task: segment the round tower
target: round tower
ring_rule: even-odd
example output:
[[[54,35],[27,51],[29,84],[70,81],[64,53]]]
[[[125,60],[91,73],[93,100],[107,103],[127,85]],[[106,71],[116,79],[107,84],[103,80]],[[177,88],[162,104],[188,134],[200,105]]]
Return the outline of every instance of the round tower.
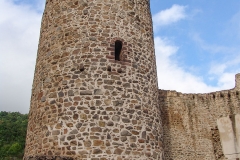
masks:
[[[160,112],[158,104],[158,91],[151,14],[149,0],[47,0],[42,22],[38,53],[33,84],[25,153],[24,159],[94,159],[98,160],[111,159],[162,159],[162,136]]]

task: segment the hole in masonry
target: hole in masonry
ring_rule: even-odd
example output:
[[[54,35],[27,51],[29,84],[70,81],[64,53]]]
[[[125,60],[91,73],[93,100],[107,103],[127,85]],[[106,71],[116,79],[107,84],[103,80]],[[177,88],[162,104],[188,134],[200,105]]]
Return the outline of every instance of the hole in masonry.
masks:
[[[118,40],[116,41],[115,42],[115,60],[121,61],[120,60],[120,56],[122,48],[122,42]]]
[[[108,66],[107,69],[107,71],[111,72],[111,66]]]

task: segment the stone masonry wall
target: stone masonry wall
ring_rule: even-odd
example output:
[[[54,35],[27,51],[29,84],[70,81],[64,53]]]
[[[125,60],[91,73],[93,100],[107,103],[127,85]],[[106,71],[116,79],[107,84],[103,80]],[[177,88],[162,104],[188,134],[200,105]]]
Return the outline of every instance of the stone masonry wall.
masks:
[[[98,160],[111,159],[162,159],[162,129],[158,99],[158,91],[151,16],[148,0],[47,0],[42,22],[38,53],[33,84],[25,153],[24,159],[86,159]],[[121,41],[123,46],[119,61],[114,59],[115,40]]]
[[[240,113],[240,93],[239,86],[240,74],[236,74],[236,86],[234,89],[228,90],[205,94],[184,94],[174,91],[169,91],[159,90],[159,95],[160,105],[162,109],[162,119],[164,135],[163,137],[164,155],[166,160],[178,160],[182,159],[187,160],[226,160],[223,153],[220,140],[219,133],[217,126],[217,119],[231,115],[238,114]]]

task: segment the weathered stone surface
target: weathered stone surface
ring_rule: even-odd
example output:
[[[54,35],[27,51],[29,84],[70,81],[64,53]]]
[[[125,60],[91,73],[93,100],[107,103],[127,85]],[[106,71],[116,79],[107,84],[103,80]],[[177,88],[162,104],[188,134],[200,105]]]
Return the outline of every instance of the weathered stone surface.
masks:
[[[41,99],[41,102],[45,102],[46,101],[46,97],[44,95]]]
[[[113,101],[113,105],[117,107],[119,107],[123,106],[124,101],[120,100],[116,101]]]
[[[127,140],[127,137],[121,137],[121,141],[124,142]]]
[[[92,141],[85,141],[84,144],[85,147],[90,147],[92,145],[91,142]]]
[[[125,123],[130,123],[130,119],[126,118],[122,118],[122,121]]]
[[[54,130],[52,133],[52,135],[59,135],[60,134],[60,130]]]
[[[125,83],[124,82],[123,87],[128,88],[130,88],[130,83]]]
[[[106,106],[107,104],[107,106],[111,104],[111,100],[109,99],[105,99],[104,102]]]
[[[120,117],[118,116],[114,116],[113,115],[112,120],[117,122],[120,121]]]
[[[47,77],[44,81],[44,83],[50,83],[51,82],[51,78]]]
[[[107,106],[106,111],[114,111],[116,110],[112,107],[108,107]]]
[[[104,80],[104,83],[110,85],[112,85],[114,82],[114,80]]]
[[[135,143],[131,143],[130,146],[133,148],[137,148],[137,145]]]
[[[94,149],[92,153],[95,154],[101,154],[102,152],[102,150],[98,149]]]
[[[138,139],[139,144],[140,143],[144,143],[146,141],[143,139]]]
[[[74,114],[73,117],[74,120],[77,120],[78,118],[78,114]]]
[[[78,97],[74,97],[74,101],[81,101],[81,97],[77,96]]]
[[[87,115],[85,114],[80,114],[80,118],[86,120],[87,119]]]
[[[68,92],[68,96],[74,96],[74,91],[73,90],[69,90]]]
[[[101,127],[105,127],[105,122],[103,121],[99,121],[99,126]]]
[[[25,157],[24,160],[72,160],[74,159],[70,157],[56,156],[36,156],[34,157]]]
[[[78,128],[80,128],[82,125],[82,123],[77,123],[76,126]]]
[[[92,95],[92,91],[82,91],[81,90],[80,95]]]
[[[133,130],[130,132],[134,135],[139,135],[139,132],[134,130]]]
[[[96,106],[100,106],[102,103],[100,100],[96,100]]]
[[[53,92],[55,93],[51,93],[49,96],[49,98],[57,98],[57,93]]]
[[[136,136],[131,136],[130,138],[130,142],[136,142],[137,138]]]
[[[103,95],[103,91],[100,89],[95,89],[94,91],[94,95]]]
[[[71,131],[70,134],[78,134],[78,130],[76,129],[75,129]]]
[[[104,86],[104,89],[108,90],[112,90],[110,91],[114,90],[114,87],[112,86]]]
[[[142,134],[142,138],[145,139],[146,139],[146,131],[143,131]]]
[[[220,140],[220,136],[219,131],[217,127],[217,121],[220,115],[229,115],[228,110],[234,110],[234,114],[240,113],[234,109],[238,106],[230,105],[228,100],[223,97],[228,97],[234,101],[231,97],[231,95],[237,92],[233,90],[217,92],[206,94],[184,94],[172,91],[167,91],[159,90],[159,99],[161,100],[165,99],[160,104],[163,108],[162,121],[163,119],[163,144],[159,144],[166,148],[166,152],[164,153],[168,159],[174,159],[177,155],[181,158],[189,157],[189,159],[219,159],[223,158],[225,160]],[[192,153],[188,152],[189,146],[191,148],[191,152]],[[177,147],[171,144],[179,144]],[[156,134],[156,132],[152,132],[152,134]],[[195,146],[196,142],[199,145]],[[219,108],[223,108],[220,111]],[[145,134],[144,137],[148,137]],[[194,137],[190,136],[194,134]],[[209,144],[209,139],[211,141]],[[224,106],[221,104],[225,104]],[[192,126],[193,128],[189,127]]]
[[[121,136],[131,136],[132,135],[129,131],[125,130],[124,130],[122,131],[121,132]]]
[[[93,142],[93,146],[101,146],[105,143],[101,140],[94,140]]]
[[[114,154],[121,155],[123,151],[123,150],[120,149],[118,148],[114,150]]]
[[[83,150],[84,151],[79,151],[80,156],[81,155],[88,154],[88,152]]]
[[[90,129],[92,130],[90,131],[95,132],[102,132],[102,129],[99,127],[94,127]]]
[[[75,135],[71,135],[67,137],[67,140],[70,140],[75,139]]]
[[[61,136],[60,140],[63,141],[65,141],[65,136]]]
[[[110,120],[107,124],[107,126],[113,126],[115,124],[111,121]]]
[[[145,152],[162,154],[162,135],[160,110],[158,104],[156,67],[152,31],[152,22],[149,7],[149,0],[123,0],[119,1],[107,0],[95,0],[91,1],[81,0],[72,1],[68,0],[61,1],[47,0],[45,11],[43,15],[40,40],[31,100],[31,110],[29,116],[29,125],[26,142],[25,157],[36,155],[65,155],[75,159],[90,159],[95,160],[114,159],[123,160],[128,158],[137,159],[145,158]],[[140,144],[142,137],[142,131],[147,131],[144,143]],[[117,51],[118,45],[121,45],[118,57]],[[135,148],[132,143],[137,144]]]
[[[67,81],[65,80],[63,81],[62,82],[63,85],[67,85]]]

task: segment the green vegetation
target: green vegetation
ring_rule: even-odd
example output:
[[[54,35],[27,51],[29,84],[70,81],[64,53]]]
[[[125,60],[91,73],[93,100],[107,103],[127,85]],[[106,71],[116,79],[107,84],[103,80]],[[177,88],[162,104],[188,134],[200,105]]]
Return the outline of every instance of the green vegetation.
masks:
[[[0,112],[0,160],[8,160],[13,159],[17,160],[18,159],[22,159],[23,157],[25,145],[25,141],[27,128],[28,118],[28,114],[22,114],[18,112],[2,112],[4,111]]]

